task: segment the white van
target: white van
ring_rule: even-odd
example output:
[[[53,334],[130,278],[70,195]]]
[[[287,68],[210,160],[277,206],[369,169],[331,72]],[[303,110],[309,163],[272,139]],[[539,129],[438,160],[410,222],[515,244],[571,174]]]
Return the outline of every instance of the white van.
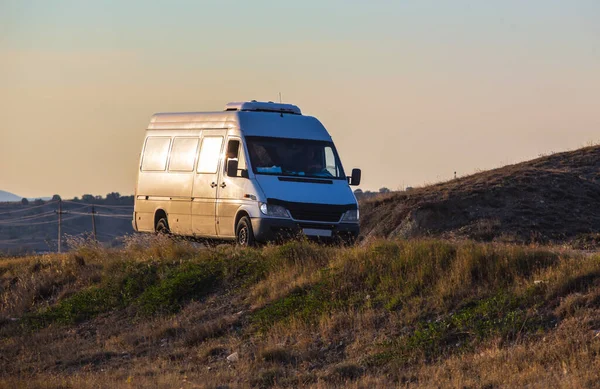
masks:
[[[234,240],[240,245],[252,245],[256,242],[272,241],[300,234],[321,240],[340,240],[353,243],[359,232],[358,203],[349,185],[359,185],[361,174],[360,169],[353,169],[351,176],[346,176],[333,142],[323,125],[314,117],[303,115],[296,105],[252,101],[227,104],[224,111],[208,113],[160,113],[153,116],[147,129],[140,160],[133,217],[133,230],[144,232],[162,232],[211,240]]]

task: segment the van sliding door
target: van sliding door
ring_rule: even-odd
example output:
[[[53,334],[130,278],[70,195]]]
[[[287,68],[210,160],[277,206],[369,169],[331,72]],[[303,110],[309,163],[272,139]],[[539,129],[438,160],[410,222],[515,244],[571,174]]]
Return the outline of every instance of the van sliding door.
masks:
[[[165,209],[167,211],[169,227],[172,233],[188,236],[192,234],[191,211],[191,197],[192,193],[194,169],[196,158],[198,151],[199,137],[176,136],[173,140],[169,159],[168,174],[163,175],[160,185],[166,190],[170,199]],[[158,179],[154,184],[159,185]]]
[[[246,162],[243,150],[243,145],[240,138],[229,136],[222,166],[219,170],[221,175],[218,190],[217,207],[218,233],[220,237],[235,237],[235,217],[238,210],[244,202],[245,186],[248,180],[241,177],[241,170],[246,168]],[[226,173],[226,165],[228,159],[233,159],[238,161],[238,175],[235,177],[228,177]]]
[[[198,236],[213,237],[217,235],[216,228],[216,200],[218,184],[218,168],[221,164],[222,158],[222,149],[226,130],[204,130],[199,154],[198,163],[194,179],[192,194],[192,226],[194,235]]]

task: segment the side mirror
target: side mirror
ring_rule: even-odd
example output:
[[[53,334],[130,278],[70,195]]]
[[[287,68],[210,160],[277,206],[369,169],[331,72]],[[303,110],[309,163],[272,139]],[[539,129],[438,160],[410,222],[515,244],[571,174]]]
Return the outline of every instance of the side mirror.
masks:
[[[352,170],[352,174],[349,181],[349,185],[356,186],[360,185],[361,179],[361,170],[356,168]]]
[[[226,172],[227,172],[227,176],[231,177],[235,177],[237,176],[238,166],[238,160],[236,159],[228,159],[227,163],[227,167]]]

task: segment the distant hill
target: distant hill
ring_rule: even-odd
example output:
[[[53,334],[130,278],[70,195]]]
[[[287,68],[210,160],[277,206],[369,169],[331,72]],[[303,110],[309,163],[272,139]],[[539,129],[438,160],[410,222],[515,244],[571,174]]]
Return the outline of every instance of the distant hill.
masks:
[[[0,202],[20,202],[22,199],[22,197],[9,192],[4,191],[0,190]],[[53,197],[46,196],[44,197],[32,197],[26,198],[30,201],[34,201],[39,199],[44,201],[48,201]]]
[[[471,175],[446,182],[403,192],[397,192],[361,201],[361,232],[364,237],[413,237],[432,236],[448,238],[466,238],[484,241],[498,241],[524,243],[569,243],[581,248],[588,248],[600,245],[600,145],[568,152],[558,153],[529,161]]]
[[[23,200],[21,199],[23,198],[12,193],[0,190],[0,202],[15,202]]]

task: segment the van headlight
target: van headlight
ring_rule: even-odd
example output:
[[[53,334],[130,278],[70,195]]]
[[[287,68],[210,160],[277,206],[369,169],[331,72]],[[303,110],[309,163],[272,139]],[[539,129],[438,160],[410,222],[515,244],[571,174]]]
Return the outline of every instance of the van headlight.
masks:
[[[341,221],[344,222],[358,222],[359,220],[359,210],[357,209],[353,210],[350,210],[344,213],[344,214]]]
[[[288,210],[282,206],[264,203],[260,203],[260,211],[265,215],[273,217],[289,218],[290,216]]]

